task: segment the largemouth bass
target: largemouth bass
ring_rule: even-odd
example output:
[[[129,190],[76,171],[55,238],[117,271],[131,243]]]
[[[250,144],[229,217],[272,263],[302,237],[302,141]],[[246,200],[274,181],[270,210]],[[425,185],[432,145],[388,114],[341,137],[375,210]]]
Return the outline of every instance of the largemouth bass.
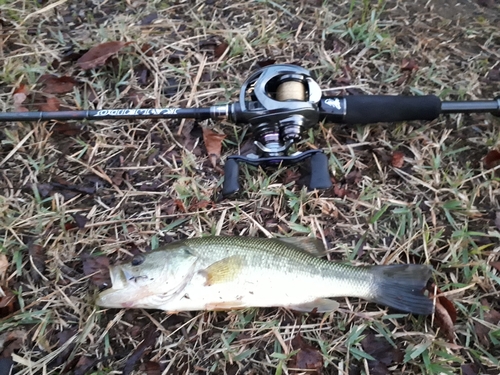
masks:
[[[151,252],[135,256],[130,263],[109,267],[113,287],[100,293],[96,305],[109,308],[134,308],[157,309],[173,312],[205,310],[228,310],[249,307],[284,307],[301,312],[325,312],[337,310],[339,304],[330,297],[356,297],[414,314],[432,314],[434,302],[425,295],[423,291],[431,275],[431,269],[426,265],[406,264],[370,266],[356,266],[328,261],[320,257],[325,251],[320,241],[310,238],[263,238],[214,236],[189,239],[175,242]]]

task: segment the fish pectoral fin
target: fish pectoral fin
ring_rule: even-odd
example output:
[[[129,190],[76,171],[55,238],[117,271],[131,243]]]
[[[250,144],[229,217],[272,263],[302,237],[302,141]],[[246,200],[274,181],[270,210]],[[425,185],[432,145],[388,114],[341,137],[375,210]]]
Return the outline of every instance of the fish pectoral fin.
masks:
[[[327,252],[322,241],[316,238],[312,237],[282,237],[280,238],[273,238],[272,240],[279,241],[283,242],[300,250],[315,256],[320,257],[325,256]]]
[[[200,272],[202,274],[206,277],[205,285],[208,286],[215,284],[228,282],[234,280],[238,275],[243,265],[243,259],[238,255],[234,255],[216,262]]]
[[[295,311],[304,312],[310,312],[315,311],[319,313],[330,312],[336,311],[339,307],[339,303],[333,300],[329,299],[320,299],[322,298],[312,301],[301,304],[295,305],[289,305],[288,308]]]

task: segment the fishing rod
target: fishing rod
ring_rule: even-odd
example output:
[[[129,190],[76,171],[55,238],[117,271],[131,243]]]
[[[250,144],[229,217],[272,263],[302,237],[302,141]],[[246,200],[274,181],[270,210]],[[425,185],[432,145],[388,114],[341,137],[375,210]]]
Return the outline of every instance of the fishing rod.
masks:
[[[191,108],[130,109],[111,109],[46,112],[16,112],[0,113],[0,122],[13,121],[74,120],[132,119],[177,119],[218,120],[225,119],[236,124],[251,124],[257,154],[229,156],[225,162],[222,194],[226,197],[236,193],[240,188],[239,181],[239,163],[262,166],[283,164],[290,165],[310,158],[311,170],[309,189],[326,189],[332,186],[329,172],[327,156],[320,150],[309,150],[301,152],[289,153],[290,147],[302,139],[302,134],[308,129],[315,126],[321,121],[350,124],[366,124],[382,122],[397,122],[417,120],[432,121],[442,114],[488,112],[500,117],[500,97],[490,100],[466,101],[442,101],[435,95],[416,96],[382,95],[324,96],[319,85],[311,76],[310,72],[304,68],[288,64],[280,64],[265,67],[253,73],[244,83],[241,88],[238,101],[222,105]]]

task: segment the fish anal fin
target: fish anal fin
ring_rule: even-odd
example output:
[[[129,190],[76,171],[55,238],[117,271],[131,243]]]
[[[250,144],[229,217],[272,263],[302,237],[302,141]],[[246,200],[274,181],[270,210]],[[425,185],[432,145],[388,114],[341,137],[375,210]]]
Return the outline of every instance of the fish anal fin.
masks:
[[[226,311],[228,310],[239,309],[247,307],[243,302],[239,301],[223,301],[219,302],[207,303],[204,308],[209,311]]]
[[[289,309],[300,312],[309,313],[315,311],[319,313],[332,312],[338,310],[339,306],[339,303],[333,300],[329,299],[320,299],[313,300],[313,301],[295,305],[291,305],[287,306]]]
[[[312,237],[281,237],[274,239],[285,243],[317,257],[321,257],[325,256],[327,252],[322,241],[316,238]]]
[[[243,265],[243,261],[241,257],[242,256],[234,255],[216,262],[211,265],[205,269],[200,272],[206,277],[205,285],[208,286],[220,283],[228,282],[234,280],[238,275]]]

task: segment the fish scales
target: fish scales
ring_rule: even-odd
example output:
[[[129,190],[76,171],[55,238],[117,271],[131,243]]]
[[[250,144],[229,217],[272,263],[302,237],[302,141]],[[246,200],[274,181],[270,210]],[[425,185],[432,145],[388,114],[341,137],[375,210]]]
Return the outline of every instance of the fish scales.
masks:
[[[274,239],[243,237],[210,236],[179,241],[147,254],[140,255],[129,264],[115,266],[110,269],[113,282],[112,288],[100,294],[97,304],[104,307],[153,308],[168,311],[221,310],[249,307],[284,307],[306,312],[314,309],[321,312],[334,311],[339,304],[330,297],[357,297],[416,314],[430,314],[434,304],[421,292],[431,275],[429,267],[422,265],[353,266],[348,264],[331,262],[311,254],[309,250],[320,250],[316,239]]]

